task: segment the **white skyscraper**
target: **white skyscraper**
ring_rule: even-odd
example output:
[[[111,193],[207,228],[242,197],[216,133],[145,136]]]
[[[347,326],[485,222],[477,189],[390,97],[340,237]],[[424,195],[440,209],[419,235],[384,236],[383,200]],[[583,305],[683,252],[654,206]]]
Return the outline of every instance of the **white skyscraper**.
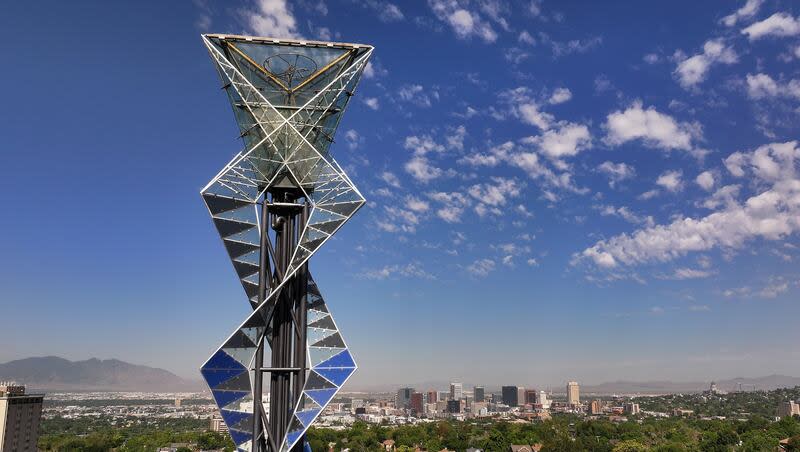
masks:
[[[449,393],[450,400],[460,400],[463,396],[463,387],[462,383],[458,382],[451,382],[450,387],[450,395]]]
[[[579,387],[578,383],[574,381],[570,381],[567,385],[567,399],[568,403],[572,405],[576,405],[580,404]]]

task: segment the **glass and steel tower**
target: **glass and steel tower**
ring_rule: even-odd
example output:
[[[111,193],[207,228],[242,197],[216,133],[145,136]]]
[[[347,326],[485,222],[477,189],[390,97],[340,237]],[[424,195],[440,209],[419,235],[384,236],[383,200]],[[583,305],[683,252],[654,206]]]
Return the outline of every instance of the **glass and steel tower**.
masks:
[[[366,201],[329,152],[338,124],[374,48],[365,45],[208,34],[202,37],[217,68],[236,118],[245,147],[200,191],[253,310],[200,369],[239,451],[278,452],[308,449],[305,432],[357,367],[307,267],[310,258]]]

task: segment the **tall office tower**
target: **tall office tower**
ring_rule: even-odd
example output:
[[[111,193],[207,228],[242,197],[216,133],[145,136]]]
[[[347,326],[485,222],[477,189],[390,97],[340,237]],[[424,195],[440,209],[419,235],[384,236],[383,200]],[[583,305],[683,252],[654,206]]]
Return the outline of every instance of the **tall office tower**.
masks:
[[[597,415],[602,414],[603,406],[603,404],[601,400],[597,399],[591,402],[590,407],[590,414],[595,415]]]
[[[447,401],[447,411],[450,413],[459,413],[461,410],[461,405],[459,400],[451,400]]]
[[[522,387],[518,387],[517,390],[517,400],[518,406],[523,406],[526,402],[526,389]]]
[[[44,394],[25,394],[25,386],[2,382],[0,386],[0,451],[31,452],[36,452]]]
[[[534,404],[539,403],[537,400],[538,391],[537,391],[533,389],[528,389],[530,390],[525,390],[524,403],[527,404]]]
[[[309,261],[367,201],[330,153],[336,131],[373,49],[370,45],[213,34],[201,36],[214,62],[237,122],[244,149],[231,158],[200,192],[245,292],[250,312],[200,369],[238,450],[252,452],[299,452],[307,447],[305,433],[355,371],[356,364],[309,269]]]
[[[576,405],[580,404],[579,387],[578,383],[574,381],[570,381],[567,385],[567,398],[568,404],[572,405]]]
[[[502,399],[503,403],[511,407],[515,407],[519,405],[518,392],[518,388],[515,386],[503,386],[501,390],[502,394]]]
[[[476,402],[484,402],[485,398],[484,386],[475,386],[473,390],[473,401]]]
[[[424,403],[423,394],[418,392],[413,392],[410,396],[409,406],[415,414],[420,415],[424,413]]]
[[[432,390],[427,392],[427,403],[433,403],[435,404],[438,400],[438,392]]]
[[[463,387],[462,383],[458,382],[451,382],[450,387],[450,392],[449,396],[450,400],[460,400],[463,396]]]
[[[395,408],[401,409],[408,408],[409,406],[412,394],[415,392],[413,388],[407,388],[402,388],[397,391],[395,402]]]
[[[548,399],[547,394],[544,390],[540,391],[539,390],[539,394],[538,398],[537,403],[542,405],[542,408],[549,409],[550,405],[550,401]]]

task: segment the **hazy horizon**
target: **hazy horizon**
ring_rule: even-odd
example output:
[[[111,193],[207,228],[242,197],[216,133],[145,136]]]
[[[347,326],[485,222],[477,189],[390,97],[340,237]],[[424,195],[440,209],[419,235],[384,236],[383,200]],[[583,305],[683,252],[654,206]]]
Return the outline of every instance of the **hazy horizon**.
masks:
[[[344,391],[376,382],[474,381],[484,385],[632,381],[701,381],[776,374],[800,377],[800,270],[800,172],[800,10],[790,2],[695,2],[646,3],[463,1],[396,2],[252,0],[223,6],[209,2],[88,3],[80,6],[64,2],[8,3],[0,22],[15,44],[7,56],[6,98],[1,107],[4,216],[0,216],[0,302],[5,320],[0,331],[0,362],[32,356],[59,356],[73,360],[107,357],[166,369],[184,378],[200,379],[199,367],[251,310],[198,192],[242,146],[226,97],[199,34],[240,33],[369,43],[375,46],[374,58],[344,116],[331,151],[369,202],[314,258],[310,268],[359,367]]]

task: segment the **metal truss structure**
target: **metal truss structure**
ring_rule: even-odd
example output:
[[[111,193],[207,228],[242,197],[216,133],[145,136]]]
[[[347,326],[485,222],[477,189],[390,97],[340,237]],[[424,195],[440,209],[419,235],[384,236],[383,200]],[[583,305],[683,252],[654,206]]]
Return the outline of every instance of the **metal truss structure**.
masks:
[[[253,310],[200,369],[238,450],[280,452],[308,449],[304,434],[357,367],[307,267],[310,258],[366,201],[328,151],[343,113],[373,50],[372,46],[210,34],[203,37],[230,100],[246,149],[238,154],[200,191]]]

